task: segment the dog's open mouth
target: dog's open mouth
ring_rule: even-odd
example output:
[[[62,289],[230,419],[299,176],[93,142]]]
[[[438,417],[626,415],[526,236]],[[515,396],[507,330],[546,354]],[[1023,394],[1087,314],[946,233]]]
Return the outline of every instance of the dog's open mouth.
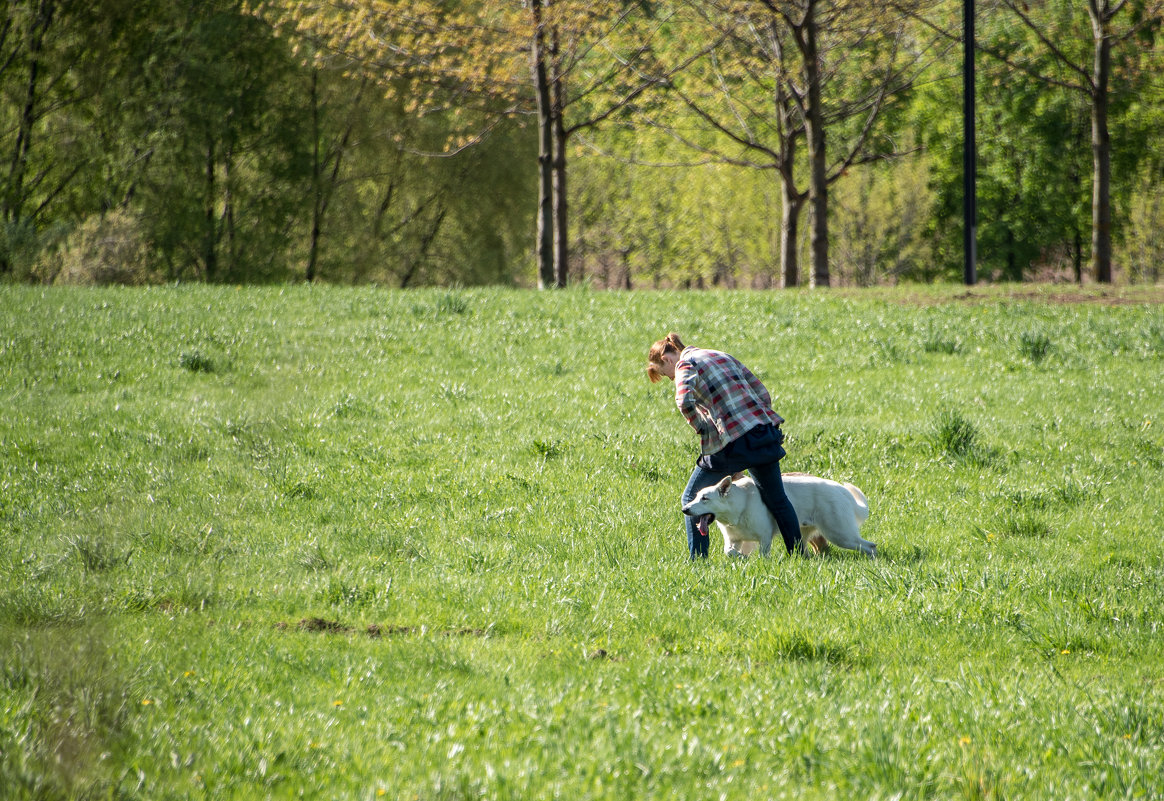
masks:
[[[710,524],[714,521],[715,515],[709,513],[700,516],[697,521],[697,529],[701,535],[705,537],[709,535]]]

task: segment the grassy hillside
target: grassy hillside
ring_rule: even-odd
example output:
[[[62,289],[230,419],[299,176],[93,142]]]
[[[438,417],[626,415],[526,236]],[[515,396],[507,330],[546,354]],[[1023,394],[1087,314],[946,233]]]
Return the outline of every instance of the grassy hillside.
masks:
[[[1161,797],[1164,771],[1164,541],[1164,308],[1142,296],[1069,291],[1067,298],[959,288],[868,293],[627,293],[186,287],[139,290],[0,290],[0,785],[11,798],[813,798]],[[852,481],[865,491],[873,514],[862,533],[880,546],[876,562],[840,551],[815,560],[688,561],[677,502],[698,447],[664,384],[650,386],[642,370],[648,344],[670,330],[741,357],[770,387],[789,434],[784,468]]]

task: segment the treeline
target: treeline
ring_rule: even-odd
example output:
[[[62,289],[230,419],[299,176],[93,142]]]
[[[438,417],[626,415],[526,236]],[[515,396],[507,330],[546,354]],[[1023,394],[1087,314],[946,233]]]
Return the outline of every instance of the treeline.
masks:
[[[0,279],[40,282],[279,281],[380,282],[394,286],[501,283],[553,286],[581,280],[609,287],[848,285],[951,278],[962,274],[961,4],[920,0],[461,0],[270,1],[210,0],[11,0],[0,21]],[[978,274],[986,278],[1158,281],[1164,254],[1164,59],[1157,44],[1164,0],[998,1],[978,4]]]

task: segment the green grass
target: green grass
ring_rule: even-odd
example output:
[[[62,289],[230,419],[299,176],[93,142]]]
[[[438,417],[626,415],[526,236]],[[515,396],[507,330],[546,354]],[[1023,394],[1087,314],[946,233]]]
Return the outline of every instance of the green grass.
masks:
[[[648,799],[653,798],[1161,798],[1164,772],[1164,530],[1164,308],[1130,294],[1069,291],[1078,304],[1001,289],[936,289],[841,293],[632,293],[187,287],[128,290],[3,288],[0,298],[0,793],[6,798]],[[649,385],[642,370],[648,344],[668,331],[737,354],[764,379],[788,425],[786,468],[855,482],[871,500],[865,536],[880,546],[876,562],[841,551],[813,560],[688,561],[677,503],[698,443],[672,404],[670,384]]]

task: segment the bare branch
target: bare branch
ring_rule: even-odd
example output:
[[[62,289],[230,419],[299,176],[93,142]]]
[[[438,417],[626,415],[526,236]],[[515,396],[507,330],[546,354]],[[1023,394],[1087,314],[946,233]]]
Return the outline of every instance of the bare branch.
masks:
[[[1011,65],[1047,83],[1067,88],[1085,91],[1094,91],[1093,79],[1090,70],[1081,66],[1070,59],[1055,42],[1046,35],[1043,28],[1038,25],[1012,0],[1002,0],[1003,4],[1011,10],[1056,60],[1083,79],[1081,86],[1039,75],[1032,70],[1016,65]],[[989,49],[979,48],[989,54],[994,55]]]
[[[600,156],[625,165],[658,168],[694,168],[723,162],[719,157],[710,157],[693,161],[657,161],[619,155],[604,149],[595,142],[582,134],[578,139],[582,145],[592,152]]]
[[[675,76],[687,70],[690,66],[716,49],[722,43],[722,38],[705,46],[671,69],[665,71],[660,75],[648,75],[633,67],[632,63],[628,62],[627,66],[641,82],[633,90],[601,113],[592,118],[575,123],[566,129],[567,137],[579,131],[595,127],[629,106],[649,89],[659,87],[670,87]]]

